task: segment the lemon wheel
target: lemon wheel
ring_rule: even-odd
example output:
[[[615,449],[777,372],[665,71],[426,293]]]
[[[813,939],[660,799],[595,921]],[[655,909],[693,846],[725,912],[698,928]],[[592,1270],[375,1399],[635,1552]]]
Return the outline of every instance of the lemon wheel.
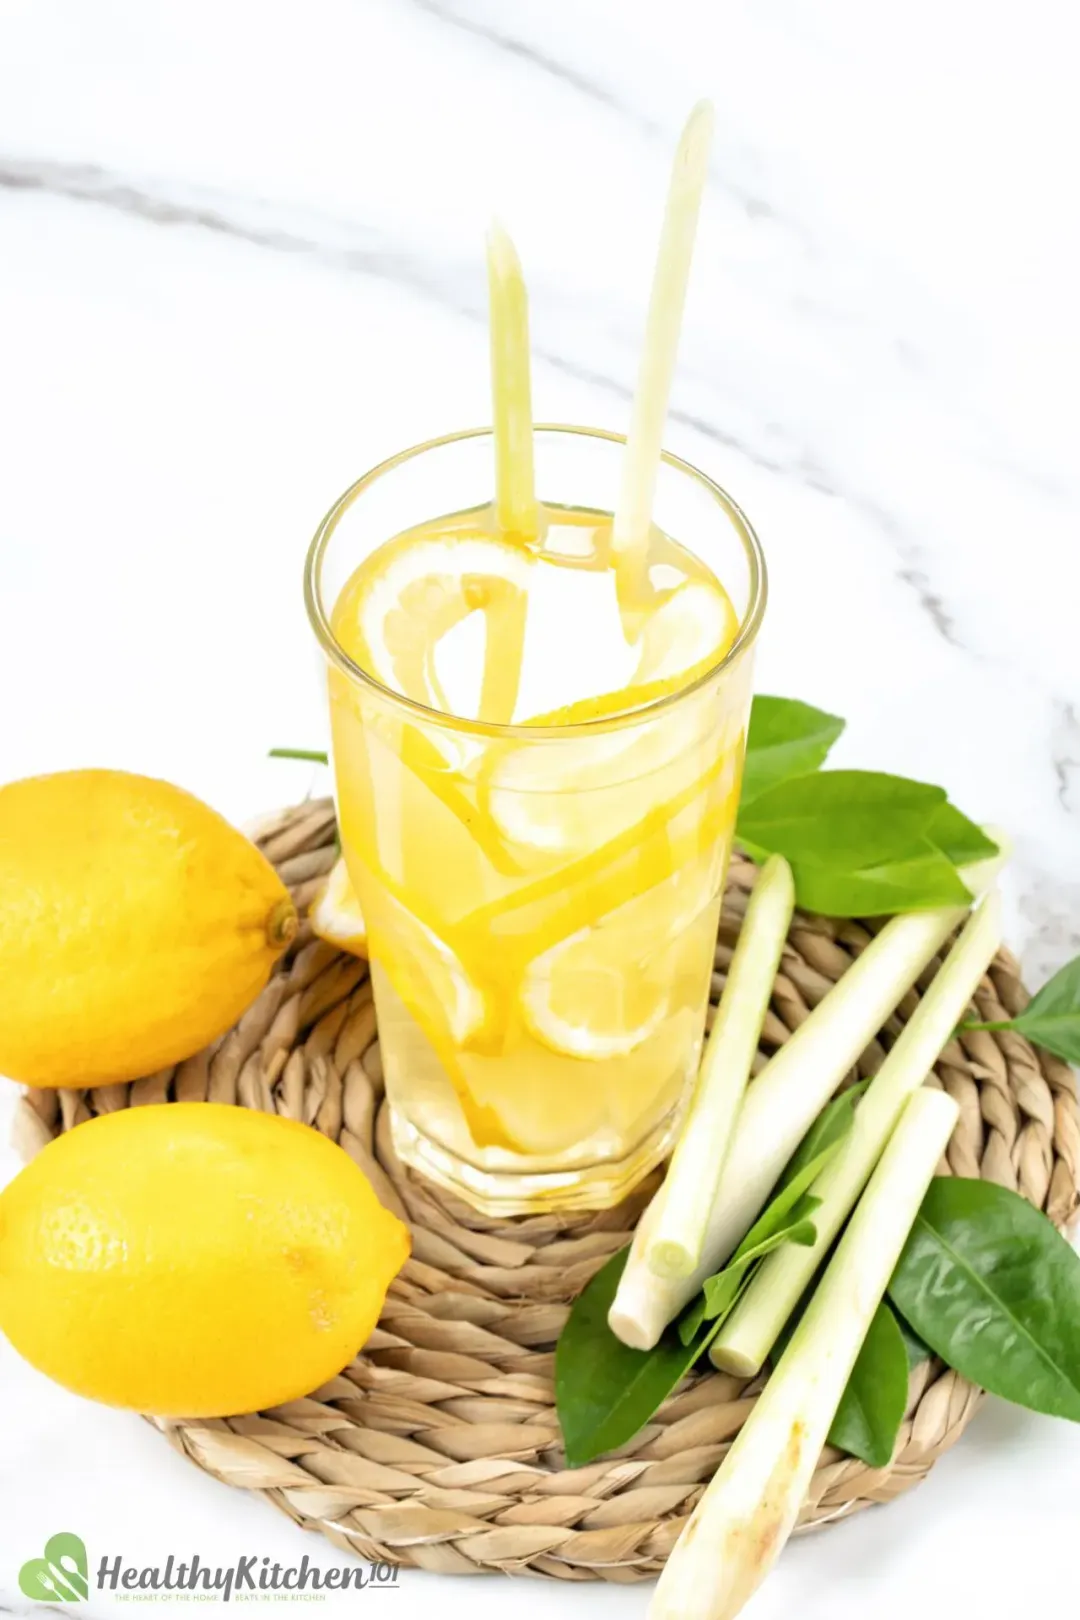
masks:
[[[627,1056],[650,1039],[679,1002],[688,979],[701,979],[700,962],[711,966],[710,940],[697,926],[717,899],[722,867],[715,851],[708,851],[682,870],[545,951],[531,962],[523,975],[520,996],[523,1019],[535,1038],[551,1049],[573,1057],[595,1061]]]

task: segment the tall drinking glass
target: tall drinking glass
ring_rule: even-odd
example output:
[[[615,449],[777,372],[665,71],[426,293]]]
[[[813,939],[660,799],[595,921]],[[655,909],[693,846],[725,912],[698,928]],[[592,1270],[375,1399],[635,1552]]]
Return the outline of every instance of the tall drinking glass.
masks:
[[[735,823],[749,709],[752,654],[766,595],[764,563],[756,537],[735,502],[703,473],[667,454],[660,469],[653,519],[722,582],[740,625],[728,651],[686,687],[626,712],[557,725],[491,724],[438,712],[379,683],[350,658],[334,629],[334,606],[353,572],[385,541],[438,515],[488,510],[492,476],[491,432],[479,429],[423,444],[393,457],[358,480],[329,511],[309,550],[305,583],[308,612],[327,659],[337,800],[343,851],[367,924],[380,1040],[395,1148],[405,1162],[489,1214],[607,1206],[619,1200],[669,1149],[703,1038],[721,894]],[[540,426],[535,430],[536,494],[547,508],[609,515],[615,505],[624,446],[621,436],[576,427]],[[579,611],[566,614],[566,638],[589,636],[589,603],[584,590]]]

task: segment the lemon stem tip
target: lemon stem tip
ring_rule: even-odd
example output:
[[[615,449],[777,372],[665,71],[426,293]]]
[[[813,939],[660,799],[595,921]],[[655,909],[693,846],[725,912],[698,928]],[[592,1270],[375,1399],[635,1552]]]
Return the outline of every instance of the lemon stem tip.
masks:
[[[276,949],[284,949],[292,940],[298,931],[299,921],[295,905],[290,897],[286,896],[275,904],[268,917],[266,931],[269,944]]]

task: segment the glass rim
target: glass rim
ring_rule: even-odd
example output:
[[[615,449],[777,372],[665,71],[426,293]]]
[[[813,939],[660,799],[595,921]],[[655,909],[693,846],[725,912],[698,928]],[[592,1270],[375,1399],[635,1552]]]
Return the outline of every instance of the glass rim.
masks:
[[[616,730],[659,714],[708,686],[752,646],[762,621],[768,593],[767,566],[758,535],[737,502],[714,480],[687,461],[669,451],[662,451],[661,461],[700,485],[728,515],[746,554],[750,578],[750,598],[734,641],[717,661],[686,685],[642,704],[609,714],[557,725],[541,725],[520,722],[500,723],[462,717],[429,706],[386,685],[351,658],[334,635],[320,586],[324,557],[341,518],[361,495],[380,478],[428,452],[469,440],[493,437],[492,426],[462,429],[415,444],[381,461],[349,486],[337,499],[321,521],[308,549],[304,570],[304,598],[309,621],[326,656],[349,678],[429,724],[487,738],[517,738],[536,742],[544,738],[575,737]],[[535,422],[533,433],[569,435],[625,446],[625,435],[609,430],[564,423]]]

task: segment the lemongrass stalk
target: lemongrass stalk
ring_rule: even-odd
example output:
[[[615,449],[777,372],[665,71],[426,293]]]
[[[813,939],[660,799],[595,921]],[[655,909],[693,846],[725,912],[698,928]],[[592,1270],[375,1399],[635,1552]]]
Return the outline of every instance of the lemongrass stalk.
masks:
[[[763,1261],[748,1289],[711,1348],[712,1361],[722,1369],[746,1376],[756,1375],[865,1186],[911,1095],[921,1086],[953,1033],[1001,940],[1001,896],[993,890],[979,905],[855,1110],[852,1132],[839,1156],[824,1168],[811,1190],[822,1202],[812,1218],[817,1235],[813,1246],[785,1245]]]
[[[633,1349],[652,1349],[667,1325],[700,1290],[705,1280],[723,1265],[744,1237],[800,1141],[846,1075],[951,932],[968,916],[964,906],[898,915],[887,924],[748,1087],[716,1198],[712,1204],[701,1261],[688,1278],[658,1278],[644,1258],[651,1238],[652,1204],[639,1223],[607,1322],[616,1336]],[[993,882],[1006,857],[1003,853],[965,869],[960,875],[975,895]]]
[[[536,534],[536,513],[527,295],[520,260],[510,237],[499,222],[493,222],[487,239],[493,415],[496,474],[496,506],[500,528],[508,534],[530,537]]]
[[[795,892],[791,867],[781,855],[767,859],[753,889],[717,1013],[665,1181],[654,1199],[646,1250],[647,1265],[659,1277],[676,1278],[691,1274],[701,1258],[707,1224],[749,1076],[794,908]]]
[[[741,1431],[690,1518],[661,1575],[648,1612],[649,1620],[733,1620],[770,1570],[793,1529],[854,1363],[960,1111],[945,1093],[923,1089],[911,1098],[827,1271],[789,1345]]]
[[[714,117],[711,103],[703,100],[694,107],[684,128],[675,155],[659,243],[612,535],[620,602],[632,624],[643,603],[649,533],[669,400],[677,354],[700,207],[706,181]]]

